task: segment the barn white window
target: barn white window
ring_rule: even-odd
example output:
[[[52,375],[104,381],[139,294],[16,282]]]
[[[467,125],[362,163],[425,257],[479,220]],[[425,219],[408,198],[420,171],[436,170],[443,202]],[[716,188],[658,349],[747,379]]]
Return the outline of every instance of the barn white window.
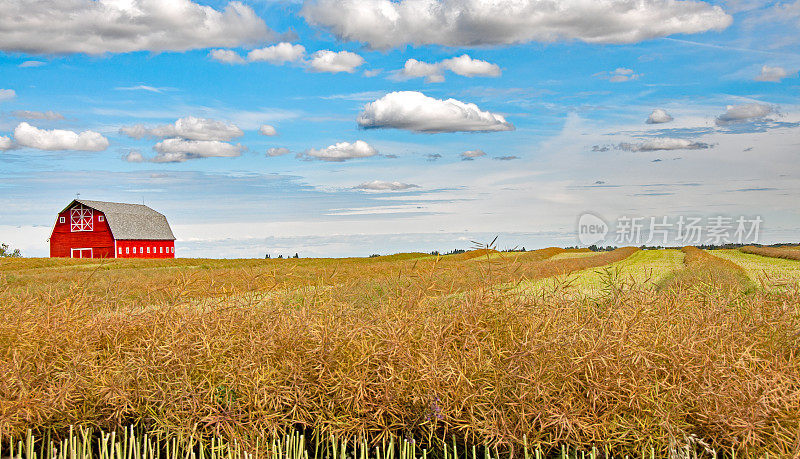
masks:
[[[144,249],[145,248],[141,247],[138,249],[140,250],[140,254],[144,254]]]
[[[175,254],[174,253],[174,247],[171,248],[171,253]]]
[[[121,255],[122,253],[122,247],[119,247],[118,250],[118,254]]]
[[[102,215],[98,217],[98,221],[100,222],[104,222],[105,221],[104,216],[103,217]]]
[[[82,205],[79,205],[70,209],[71,232],[76,232],[93,231],[93,209]]]
[[[130,253],[130,247],[126,247],[125,249],[125,253],[128,254]]]
[[[159,253],[162,253],[163,255],[163,247],[159,247]]]
[[[61,224],[65,223],[65,217],[61,216],[63,217],[59,217],[59,223],[63,223]]]
[[[147,250],[148,255],[150,252],[150,248],[148,245]]]
[[[137,253],[136,248],[137,247],[133,247],[133,254],[136,254]]]

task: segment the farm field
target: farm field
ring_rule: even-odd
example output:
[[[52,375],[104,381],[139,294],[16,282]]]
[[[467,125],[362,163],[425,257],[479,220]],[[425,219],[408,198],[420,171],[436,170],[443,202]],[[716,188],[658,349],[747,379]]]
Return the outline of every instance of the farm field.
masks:
[[[369,258],[236,260],[107,260],[8,259],[0,261],[0,397],[0,435],[3,457],[11,453],[7,442],[29,435],[62,437],[75,425],[120,432],[128,425],[151,438],[214,440],[277,457],[364,457],[422,457],[469,456],[473,445],[483,457],[543,457],[561,452],[661,457],[689,451],[711,458],[708,451],[750,456],[790,457],[800,439],[800,355],[800,298],[796,289],[719,289],[720,279],[737,283],[741,263],[755,256],[732,251],[619,249],[595,254],[552,248],[520,253],[477,252],[439,257],[414,253]],[[769,260],[777,274],[788,275],[795,260]],[[191,456],[186,443],[175,443],[171,451]],[[321,437],[325,453],[314,452]],[[126,454],[115,459],[142,459]],[[32,442],[30,451],[45,444]]]
[[[781,258],[777,258],[742,252],[738,250],[716,250],[712,252],[715,255],[735,263],[743,268],[751,279],[758,285],[767,288],[795,288],[800,282],[800,260],[796,260]]]
[[[518,287],[519,291],[529,294],[540,295],[544,292],[562,292],[578,295],[595,296],[607,290],[611,284],[631,286],[637,286],[641,288],[655,288],[660,281],[673,272],[683,267],[684,254],[680,250],[668,249],[666,250],[642,250],[620,261],[599,267],[590,268],[559,276],[544,278],[522,284]],[[550,260],[591,257],[597,255],[589,251],[588,253],[565,253],[554,256]]]

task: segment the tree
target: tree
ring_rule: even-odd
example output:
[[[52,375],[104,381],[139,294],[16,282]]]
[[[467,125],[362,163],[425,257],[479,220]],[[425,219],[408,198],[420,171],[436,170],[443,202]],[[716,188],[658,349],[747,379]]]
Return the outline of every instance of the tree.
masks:
[[[0,243],[0,258],[21,258],[22,256],[20,250],[18,249],[11,250],[8,244]]]

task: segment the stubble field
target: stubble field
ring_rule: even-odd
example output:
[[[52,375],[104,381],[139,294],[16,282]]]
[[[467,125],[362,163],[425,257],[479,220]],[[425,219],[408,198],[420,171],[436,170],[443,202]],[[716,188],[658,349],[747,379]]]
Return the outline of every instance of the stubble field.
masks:
[[[31,433],[61,438],[73,426],[119,431],[127,425],[160,438],[224,438],[255,451],[276,448],[257,439],[290,431],[367,446],[361,453],[381,456],[377,447],[392,439],[413,441],[411,454],[443,457],[454,442],[461,457],[477,444],[480,454],[524,456],[525,446],[544,452],[605,450],[638,456],[644,451],[659,457],[687,452],[711,457],[711,452],[791,458],[800,448],[800,296],[795,282],[800,261],[746,253],[694,249],[650,251],[626,248],[594,254],[553,248],[521,253],[479,252],[440,257],[412,254],[360,259],[217,260],[72,260],[26,259],[0,261],[0,434],[4,442]],[[777,289],[757,277],[762,264],[784,279]]]

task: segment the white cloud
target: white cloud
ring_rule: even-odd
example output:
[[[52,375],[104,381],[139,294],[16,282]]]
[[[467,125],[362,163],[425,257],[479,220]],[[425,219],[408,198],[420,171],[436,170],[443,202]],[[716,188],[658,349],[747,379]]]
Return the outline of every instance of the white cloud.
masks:
[[[158,126],[154,128],[148,128],[141,124],[131,126],[121,127],[120,132],[132,138],[139,139],[145,137],[163,138],[174,137],[190,140],[215,141],[228,141],[234,138],[241,137],[244,133],[240,128],[233,124],[211,119],[199,118],[188,116],[177,120],[174,124],[164,125]]]
[[[634,43],[675,34],[685,34],[725,29],[733,20],[721,7],[697,1],[651,0],[630,1],[626,0],[433,0],[313,0],[307,2],[301,13],[310,23],[326,27],[340,39],[368,43],[371,47],[382,49],[400,47],[407,44],[420,45],[473,46],[578,40],[590,43]]]
[[[658,151],[681,150],[696,150],[712,148],[714,146],[709,144],[680,138],[668,138],[654,138],[637,144],[625,143],[620,144],[618,148],[626,151],[643,152]]]
[[[12,99],[16,97],[16,92],[12,89],[0,89],[0,101],[8,100]]]
[[[362,128],[394,128],[426,133],[457,132],[461,131],[468,132],[507,131],[515,129],[502,115],[480,110],[476,104],[462,102],[454,99],[441,100],[429,97],[419,92],[409,91],[391,92],[377,100],[366,104],[357,121]]]
[[[18,118],[27,119],[57,120],[63,120],[64,116],[59,113],[52,111],[41,112],[37,111],[19,110],[21,111],[13,111],[12,115]]]
[[[624,68],[618,68],[613,71],[607,72],[601,72],[594,75],[607,80],[614,83],[624,82],[638,79],[642,75],[635,73],[632,69]]]
[[[364,59],[359,55],[351,52],[345,51],[336,52],[328,50],[321,50],[313,54],[309,65],[312,69],[318,72],[322,72],[337,73],[342,72],[353,73],[355,69],[364,63]]]
[[[265,154],[269,157],[275,157],[285,155],[291,153],[291,152],[288,148],[282,147],[276,147],[278,148],[272,147],[274,148],[269,148]]]
[[[101,151],[106,149],[109,144],[108,140],[98,132],[90,131],[85,131],[78,133],[67,130],[49,130],[39,129],[25,122],[21,122],[15,129],[14,134],[14,138],[19,145],[42,150],[67,150],[90,151]]]
[[[159,154],[151,160],[154,162],[183,162],[190,159],[195,159],[213,157],[238,157],[246,149],[240,145],[235,145],[215,140],[188,140],[172,138],[166,139],[156,144],[154,148]]]
[[[132,91],[136,91],[140,90],[145,91],[156,93],[163,93],[163,91],[170,88],[155,87],[147,85],[134,85],[136,86],[122,87],[116,87],[115,90]]]
[[[372,69],[370,70],[365,70],[362,75],[369,78],[377,76],[382,73],[382,69]]]
[[[21,52],[35,54],[80,53],[92,54],[119,53],[139,51],[181,51],[214,47],[232,47],[260,44],[275,35],[251,8],[238,1],[229,2],[222,11],[187,0],[56,0],[37,2],[22,0],[5,0],[2,7],[3,14],[0,18],[0,50],[8,52]]]
[[[755,81],[770,82],[779,82],[783,79],[789,77],[789,72],[782,67],[778,66],[772,67],[765,65],[763,65],[761,69],[761,73],[755,77]]]
[[[404,183],[396,181],[388,181],[374,180],[372,181],[365,182],[353,188],[368,191],[401,191],[419,187],[419,185]]]
[[[477,149],[475,150],[471,150],[463,152],[460,156],[461,156],[462,160],[466,161],[470,161],[480,157],[486,156],[486,153],[481,150]]]
[[[408,59],[399,74],[405,78],[425,77],[427,82],[432,83],[445,81],[444,71],[449,70],[459,75],[467,77],[480,76],[487,76],[496,77],[501,75],[501,69],[495,64],[482,60],[472,59],[469,55],[465,54],[464,55],[444,60],[437,63],[428,63],[412,59]]]
[[[716,118],[716,124],[722,126],[736,123],[756,120],[761,119],[774,112],[774,108],[768,105],[759,103],[748,103],[750,104],[732,105],[726,106],[726,111],[721,115]]]
[[[7,136],[0,136],[0,151],[10,150],[13,146],[13,142],[11,138]]]
[[[412,78],[425,77],[427,83],[436,83],[443,82],[445,79],[442,67],[438,64],[433,64],[424,62],[411,58],[406,61],[403,68],[400,71],[400,75],[405,78]]]
[[[646,121],[647,124],[660,124],[667,123],[673,121],[673,117],[666,112],[665,110],[661,109],[654,109],[648,117]]]
[[[371,157],[378,154],[377,150],[367,143],[360,140],[351,143],[347,142],[342,142],[331,145],[323,149],[310,149],[305,151],[302,155],[312,159],[316,159],[324,161],[337,162],[346,161],[352,159]]]
[[[247,56],[247,60],[251,62],[257,62],[264,61],[279,65],[288,62],[294,62],[302,59],[306,51],[302,45],[295,45],[286,42],[282,42],[275,45],[250,51]]]
[[[233,65],[234,64],[243,64],[247,61],[239,55],[239,54],[232,50],[228,49],[215,49],[209,52],[209,57],[214,60],[224,63]]]
[[[273,126],[265,124],[265,125],[260,126],[259,131],[260,134],[266,136],[274,136],[278,135],[276,130]]]
[[[447,59],[441,62],[443,66],[453,72],[461,76],[469,77],[478,76],[488,76],[497,77],[501,75],[500,67],[495,64],[485,61],[476,59],[472,59],[469,55],[465,54],[460,56]]]
[[[128,162],[135,163],[140,163],[145,161],[145,159],[143,155],[137,150],[131,150],[128,154],[123,157],[124,160]]]
[[[29,68],[38,67],[46,65],[46,62],[33,60],[23,61],[19,66],[21,68]]]

